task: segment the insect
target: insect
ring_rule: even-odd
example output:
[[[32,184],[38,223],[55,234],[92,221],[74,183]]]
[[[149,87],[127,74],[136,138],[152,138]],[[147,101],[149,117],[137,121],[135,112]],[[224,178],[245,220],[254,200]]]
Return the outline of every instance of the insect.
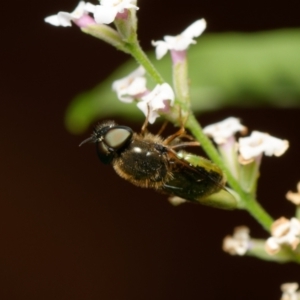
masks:
[[[190,142],[185,143],[181,137],[182,131],[171,136],[165,139],[158,135],[154,135],[142,129],[142,134],[135,133],[130,127],[118,125],[113,121],[107,121],[97,125],[90,138],[83,141],[80,145],[90,142],[95,143],[98,156],[101,162],[105,164],[111,164],[119,176],[137,186],[145,188],[151,188],[170,196],[170,200],[174,205],[177,201],[182,202],[186,201],[197,202],[207,205],[227,209],[231,209],[236,207],[236,200],[225,188],[225,179],[223,173],[219,167],[203,157],[197,156],[178,149],[191,144]]]

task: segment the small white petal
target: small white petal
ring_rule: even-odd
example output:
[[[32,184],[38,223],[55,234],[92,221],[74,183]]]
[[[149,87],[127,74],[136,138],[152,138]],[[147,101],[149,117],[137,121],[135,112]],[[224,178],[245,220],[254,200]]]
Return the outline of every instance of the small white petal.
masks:
[[[138,68],[131,73],[130,72],[130,76],[135,78],[145,76],[146,72],[146,71],[143,66],[139,66]]]
[[[144,77],[138,77],[134,79],[131,84],[128,88],[127,91],[129,95],[136,95],[144,93],[146,90],[146,78]]]
[[[116,4],[116,3],[120,1],[105,0],[100,0],[101,5],[104,6],[112,6]]]
[[[167,109],[174,104],[175,96],[173,91],[170,85],[166,83],[163,84],[159,84],[149,93],[141,97],[141,101],[137,104],[138,108],[143,111],[143,112],[147,117],[148,113],[148,109],[149,111],[149,123],[153,124],[155,120],[159,115],[158,111],[161,110]]]
[[[300,223],[299,219],[293,217],[292,219],[291,217],[291,229],[295,235],[300,236]]]
[[[212,137],[216,144],[223,144],[225,143],[238,132],[245,132],[247,128],[240,123],[240,120],[234,117],[230,117],[220,122],[206,126],[203,130],[204,133],[209,136]]]
[[[199,20],[198,20],[193,23],[182,32],[181,35],[191,38],[200,36],[204,31],[206,28],[206,23],[205,19],[201,19]]]
[[[300,182],[298,182],[297,187],[297,192],[295,193],[291,191],[288,191],[286,195],[287,200],[291,201],[294,204],[298,206],[299,204],[300,206]]]
[[[137,103],[137,107],[143,112],[146,117],[148,113],[148,105],[146,101],[141,101]]]
[[[265,245],[265,249],[268,254],[272,255],[276,253],[280,250],[280,246],[277,241],[276,238],[272,237],[271,237],[267,239]]]
[[[94,16],[96,23],[101,24],[109,24],[113,22],[118,12],[116,8],[97,5],[95,8]]]
[[[292,293],[296,292],[299,287],[298,283],[284,283],[286,284],[282,284],[281,287],[282,292]]]
[[[276,253],[281,249],[281,245],[289,245],[294,251],[300,243],[299,235],[300,237],[300,222],[297,218],[293,218],[289,220],[284,217],[281,217],[274,222],[271,227],[271,232],[272,236],[267,239],[265,248],[267,252],[272,255]]]
[[[163,82],[162,87],[163,94],[165,98],[166,99],[171,101],[171,105],[173,105],[175,100],[175,95],[173,90],[169,84],[165,83],[164,84]]]
[[[71,20],[75,20],[75,18],[73,18],[71,14],[64,12],[59,12],[57,15],[59,22],[60,22],[60,26],[67,27],[65,26],[70,26],[72,25]]]
[[[184,35],[179,35],[175,37],[169,36],[164,36],[164,39],[166,43],[167,43],[170,50],[181,51],[188,49],[189,45],[197,43],[192,38],[183,36]]]
[[[78,5],[72,13],[71,12],[72,19],[79,19],[86,11],[85,12],[85,7],[86,5],[84,1],[80,1]]]
[[[135,99],[137,95],[144,93],[147,90],[146,85],[145,70],[141,65],[139,68],[138,68],[127,76],[121,79],[117,80],[113,82],[112,89],[116,92],[119,99],[123,102],[130,103]]]
[[[151,104],[152,109],[156,110],[161,109],[165,107],[165,105],[164,101],[166,100],[170,100],[172,106],[174,103],[175,96],[173,91],[169,84],[165,83],[161,84],[163,85],[156,85],[156,87],[149,93],[143,97],[142,96],[142,100],[147,102]]]
[[[64,27],[71,26],[71,22],[69,21],[68,23],[67,21],[65,25],[62,25],[59,17],[57,16],[59,15],[52,15],[47,17],[43,20],[46,22],[54,26],[62,26]]]
[[[169,49],[173,49],[176,48],[177,45],[183,37],[182,36],[181,34],[177,36],[172,36],[168,35],[164,36],[165,43],[168,45]]]
[[[119,11],[125,8],[128,9],[132,8],[139,9],[135,4],[136,4],[136,1],[134,0],[100,0],[100,2],[102,6],[113,7],[118,7]]]
[[[165,41],[152,41],[152,45],[156,47],[155,51],[156,53],[156,57],[158,60],[162,58],[167,52],[169,50],[168,45]]]
[[[159,113],[158,115],[157,111],[156,111],[152,109],[148,102],[144,101],[141,101],[137,103],[137,107],[143,112],[146,117],[148,116],[148,110],[149,108],[149,113],[148,122],[151,124],[153,124],[155,121],[158,116],[159,118]]]
[[[136,2],[132,0],[101,0],[101,5],[96,5],[94,12],[94,16],[95,20],[98,24],[108,24],[113,23],[118,13],[123,13],[125,9],[134,9],[138,10],[138,8],[135,4]]]
[[[96,5],[95,5],[91,3],[87,2],[85,5],[85,9],[87,12],[94,13],[95,11]]]
[[[146,89],[146,78],[145,78],[139,77],[141,78],[135,78],[127,88],[120,88],[117,92],[118,98],[123,102],[130,103],[135,99],[137,95],[144,93]]]
[[[53,15],[45,18],[44,20],[48,23],[55,26],[62,26],[64,27],[71,26],[71,21],[80,19],[82,16],[88,12],[86,9],[86,5],[87,5],[84,1],[80,1],[79,3],[73,12],[70,13],[66,12],[60,12],[56,15]]]
[[[270,156],[274,155],[279,156],[283,154],[288,148],[289,144],[287,140],[282,140],[271,136],[265,133],[259,132],[254,130],[249,137],[241,138],[239,140],[239,151],[244,160],[249,160],[254,158],[264,153],[265,155]]]
[[[284,217],[281,217],[274,222],[271,227],[271,233],[273,237],[278,238],[279,238],[287,234],[290,228],[290,221]]]
[[[160,41],[152,42],[152,46],[153,45],[160,49],[156,51],[156,56],[159,57],[158,60],[166,54],[167,50],[182,51],[187,50],[189,46],[189,45],[194,44],[197,42],[192,38],[200,36],[206,27],[206,23],[204,19],[202,19],[193,23],[180,34],[176,36],[170,36],[168,35],[164,36],[164,41]],[[162,44],[165,43],[167,44]]]

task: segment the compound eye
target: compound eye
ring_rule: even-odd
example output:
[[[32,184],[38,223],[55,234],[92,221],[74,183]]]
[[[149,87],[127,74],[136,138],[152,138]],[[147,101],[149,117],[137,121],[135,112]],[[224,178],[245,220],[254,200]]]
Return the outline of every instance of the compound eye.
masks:
[[[117,126],[114,127],[108,130],[104,137],[104,143],[110,148],[117,150],[121,148],[123,146],[131,139],[133,132],[129,127]]]
[[[101,162],[105,164],[110,164],[112,161],[114,157],[114,153],[110,151],[109,150],[106,145],[102,142],[97,142],[96,144],[96,148],[98,156]]]

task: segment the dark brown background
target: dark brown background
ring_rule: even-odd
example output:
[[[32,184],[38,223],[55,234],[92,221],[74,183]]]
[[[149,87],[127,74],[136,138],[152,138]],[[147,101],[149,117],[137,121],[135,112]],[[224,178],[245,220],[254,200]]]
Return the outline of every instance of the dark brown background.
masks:
[[[76,94],[94,86],[127,57],[101,42],[83,34],[76,28],[55,28],[43,23],[43,18],[60,10],[72,11],[77,1],[13,1],[2,4],[1,61],[1,119],[0,258],[0,299],[7,299],[211,299],[279,299],[281,282],[300,281],[299,266],[292,264],[281,265],[248,258],[231,257],[221,251],[222,237],[232,232],[233,227],[242,224],[250,226],[254,237],[266,238],[267,234],[246,212],[227,212],[195,205],[186,205],[176,208],[169,205],[164,197],[151,191],[137,188],[116,176],[113,170],[100,164],[92,147],[78,148],[78,144],[89,135],[73,136],[65,130],[63,120],[65,109],[70,101]],[[283,2],[264,0],[242,1],[204,1],[144,0],[140,2],[140,38],[144,49],[150,49],[150,39],[159,39],[165,34],[176,34],[197,18],[204,17],[208,20],[208,32],[235,31],[253,31],[300,26],[298,1],[288,0]],[[294,208],[283,199],[286,191],[295,187],[299,177],[299,110],[278,110],[261,108],[248,110],[229,109],[201,116],[201,123],[208,124],[231,115],[240,117],[250,129],[259,129],[290,140],[291,148],[283,158],[264,158],[258,197],[273,217],[292,216]],[[142,124],[126,123],[138,130]]]

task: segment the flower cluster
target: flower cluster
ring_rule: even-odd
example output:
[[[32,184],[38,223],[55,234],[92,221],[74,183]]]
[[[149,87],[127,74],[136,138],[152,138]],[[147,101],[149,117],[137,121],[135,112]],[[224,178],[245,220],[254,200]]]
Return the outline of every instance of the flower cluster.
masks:
[[[232,255],[238,255],[242,256],[243,255],[247,252],[250,247],[250,234],[249,236],[250,231],[248,227],[244,226],[239,226],[241,227],[236,227],[232,236],[226,236],[223,241],[223,250],[228,253]]]
[[[271,260],[279,262],[285,262],[294,260],[290,250],[294,251],[295,255],[297,255],[297,249],[300,243],[300,220],[295,217],[289,219],[282,217],[273,222],[271,226],[271,236],[265,240],[263,239],[256,239],[250,238],[248,227],[242,226],[235,228],[233,236],[226,236],[223,241],[223,250],[232,255],[245,255],[245,254],[253,256],[266,260]],[[300,195],[290,192],[286,195],[292,194],[292,198],[297,197]]]
[[[300,298],[300,291],[298,291],[299,285],[300,284],[293,282],[295,283],[285,283],[281,285],[282,296],[280,300],[299,300]]]
[[[55,15],[52,15],[44,19],[49,24],[56,26],[71,26],[71,21],[73,21],[77,26],[81,27],[85,27],[92,24],[109,24],[113,22],[118,17],[122,18],[127,14],[128,10],[137,10],[136,1],[134,0],[101,0],[99,5],[95,5],[88,2],[80,1],[78,5],[73,12],[69,13],[65,12],[60,12]],[[92,13],[93,17],[90,16]]]
[[[241,124],[239,119],[231,117],[220,122],[210,125],[206,126],[203,130],[203,132],[212,138],[218,146],[226,147],[229,143],[232,147],[234,141],[236,149],[239,153],[239,161],[243,164],[248,164],[259,158],[264,154],[268,156],[280,156],[285,153],[289,146],[288,140],[283,140],[273,137],[268,134],[257,131],[253,131],[249,137],[240,138],[236,144],[235,134],[239,132],[239,133],[244,134],[247,132],[247,128]]]
[[[226,144],[230,139],[234,138],[234,135],[239,132],[241,133],[245,133],[247,132],[247,128],[243,125],[240,122],[240,120],[234,117],[230,117],[220,122],[210,125],[206,126],[203,130],[204,133],[212,138],[213,138],[214,142],[219,145]]]
[[[288,140],[283,140],[273,137],[268,134],[257,131],[253,131],[249,137],[241,137],[237,140],[234,134],[239,133],[243,135],[247,133],[247,128],[241,124],[239,119],[231,117],[219,122],[208,126],[203,129],[203,132],[214,140],[225,163],[235,178],[239,181],[246,192],[254,193],[259,173],[259,169],[263,153],[264,155],[270,156],[274,155],[279,156],[285,153],[289,146]]]
[[[219,151],[231,172],[239,181],[244,190],[255,195],[259,172],[259,168],[263,153],[267,156],[279,156],[285,153],[288,148],[289,144],[287,140],[282,140],[265,133],[253,131],[250,136],[236,139],[235,133],[246,134],[247,128],[240,123],[239,119],[231,117],[224,120],[218,123],[210,125],[204,128],[203,132],[213,139],[218,147]],[[279,252],[283,245],[289,245],[294,251],[300,242],[300,221],[296,218],[287,219],[283,217],[274,222],[271,227],[271,237],[266,240],[265,245],[266,254],[273,255]],[[223,250],[231,254],[244,255],[249,248],[250,243],[249,230],[245,227],[237,227],[232,237],[228,236],[224,239],[223,246]],[[300,202],[300,183],[298,183],[298,193],[288,192],[287,198],[298,206]],[[262,255],[257,252],[257,257]],[[257,245],[252,248],[258,249]]]
[[[116,23],[117,31],[110,29],[109,31],[105,26],[93,28],[90,32],[86,31],[110,43],[123,51],[127,52],[126,46],[123,40],[131,41],[134,35],[135,23],[134,12],[139,9],[136,5],[136,0],[100,0],[100,5],[95,5],[88,2],[81,1],[72,13],[62,12],[45,18],[45,21],[55,26],[71,26],[71,22],[86,30],[89,26],[94,25]],[[157,84],[152,91],[148,90],[146,86],[146,70],[141,66],[124,78],[114,82],[112,88],[117,94],[119,100],[126,103],[137,102],[137,106],[145,115],[148,119],[148,123],[154,123],[157,117],[162,113],[168,113],[174,104],[175,98],[174,92],[170,85],[164,82],[160,78],[161,83]],[[160,59],[170,50],[174,64],[185,59],[186,51],[190,45],[197,43],[194,39],[202,34],[206,27],[205,19],[201,19],[196,21],[183,31],[181,34],[174,37],[170,36],[165,36],[163,41],[152,42],[156,49],[157,58]],[[182,77],[181,70],[176,76]],[[177,93],[176,97],[181,98]]]
[[[280,250],[283,245],[288,245],[294,250],[296,249],[300,241],[300,221],[296,218],[292,218],[289,220],[284,217],[281,217],[274,222],[271,227],[271,237],[267,239],[265,247],[267,253],[271,255],[275,254]]]
[[[148,119],[149,123],[153,124],[158,116],[159,118],[159,113],[167,113],[174,103],[175,97],[174,93],[170,85],[166,83],[156,85],[156,87],[151,91],[147,90],[146,84],[145,69],[141,66],[127,76],[114,82],[112,86],[113,90],[117,93],[119,100],[126,103],[130,103],[137,100],[137,106],[144,114]]]
[[[246,164],[262,156],[263,152],[267,156],[280,156],[285,153],[289,146],[288,140],[283,140],[273,137],[268,134],[257,131],[253,131],[251,136],[239,139],[239,143],[240,161],[242,164]]]

